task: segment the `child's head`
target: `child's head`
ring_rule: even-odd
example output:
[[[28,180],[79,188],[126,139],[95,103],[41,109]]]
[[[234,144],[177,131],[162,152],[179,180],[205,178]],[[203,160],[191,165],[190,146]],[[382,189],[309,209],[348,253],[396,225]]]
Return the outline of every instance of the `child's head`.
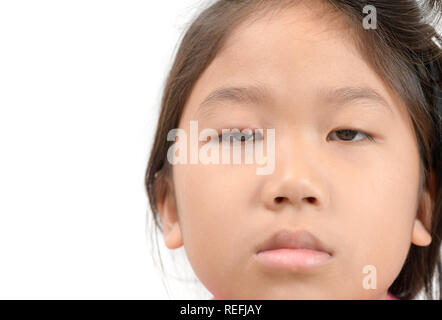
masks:
[[[415,1],[369,1],[376,10],[376,29],[364,28],[364,1],[236,0],[219,0],[201,13],[185,34],[166,83],[158,125],[146,175],[146,187],[157,227],[163,232],[166,246],[171,249],[184,247],[191,266],[205,287],[218,299],[383,299],[388,290],[401,298],[411,299],[425,286],[429,295],[435,267],[440,266],[441,208],[441,105],[435,96],[442,63],[441,51],[436,42],[441,39],[430,25],[424,23]],[[190,120],[197,120],[199,129],[258,128],[274,128],[276,148],[273,174],[256,175],[256,165],[218,164],[171,164],[167,157],[168,149],[175,142],[166,140],[169,130],[180,128],[190,136]],[[331,255],[327,264],[311,268],[272,268],[259,262],[255,256],[265,240],[281,229],[293,231],[306,230],[315,235]],[[367,265],[376,268],[376,289],[366,289],[363,285]],[[199,142],[199,148],[210,142]]]

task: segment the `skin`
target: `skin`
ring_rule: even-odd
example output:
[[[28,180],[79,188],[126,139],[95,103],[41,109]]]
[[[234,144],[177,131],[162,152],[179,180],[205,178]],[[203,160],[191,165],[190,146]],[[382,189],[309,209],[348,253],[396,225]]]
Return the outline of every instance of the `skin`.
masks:
[[[314,9],[301,5],[269,17],[240,25],[231,35],[223,49],[198,80],[186,104],[179,126],[189,134],[189,120],[199,120],[199,131],[205,128],[276,128],[275,171],[269,175],[256,175],[257,165],[183,164],[173,165],[173,188],[158,206],[164,228],[164,241],[169,250],[184,246],[188,259],[198,278],[216,299],[385,299],[388,289],[400,272],[411,244],[426,246],[432,242],[429,230],[431,212],[429,192],[424,188],[419,196],[419,158],[417,142],[406,107],[400,98],[365,61],[342,28],[336,27],[338,22],[316,17]],[[264,267],[254,259],[257,245],[282,228],[292,230],[307,229],[334,251],[329,264],[310,270],[290,270],[275,272]],[[216,88],[223,86],[258,84],[268,87],[273,99],[264,106],[245,104],[222,104],[208,120],[196,117],[199,104]],[[339,109],[327,101],[318,101],[317,90],[331,85],[336,87],[353,86],[374,88],[388,103],[392,112],[387,112],[373,101],[358,101]],[[374,136],[375,142],[364,139],[362,133],[349,142],[338,137],[327,139],[336,129],[359,129]],[[366,275],[362,270],[367,264],[376,267],[376,289],[363,289],[362,282]]]

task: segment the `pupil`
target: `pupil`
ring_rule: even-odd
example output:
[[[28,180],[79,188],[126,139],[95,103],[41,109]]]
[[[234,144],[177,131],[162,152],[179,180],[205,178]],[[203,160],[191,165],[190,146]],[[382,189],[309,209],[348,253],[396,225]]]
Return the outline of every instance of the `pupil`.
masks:
[[[353,130],[342,130],[338,131],[345,134],[343,134],[344,138],[348,138],[350,139],[354,138],[354,137],[356,134],[357,133]]]

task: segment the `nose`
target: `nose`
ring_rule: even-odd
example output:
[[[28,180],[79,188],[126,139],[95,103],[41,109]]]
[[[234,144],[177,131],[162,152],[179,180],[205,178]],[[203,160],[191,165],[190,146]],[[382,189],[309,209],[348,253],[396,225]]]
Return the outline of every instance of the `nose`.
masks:
[[[273,211],[278,211],[283,209],[288,206],[300,211],[305,210],[319,210],[327,206],[329,202],[329,194],[327,186],[326,168],[324,165],[324,159],[321,155],[320,146],[298,140],[288,139],[283,143],[282,139],[278,139],[280,143],[276,142],[275,163],[275,169],[273,173],[267,176],[262,191],[262,198],[266,208]]]

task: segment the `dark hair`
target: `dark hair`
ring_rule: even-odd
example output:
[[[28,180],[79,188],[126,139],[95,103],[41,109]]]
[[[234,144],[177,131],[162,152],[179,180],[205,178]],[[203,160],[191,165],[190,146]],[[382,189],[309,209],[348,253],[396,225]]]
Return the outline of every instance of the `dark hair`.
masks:
[[[385,79],[386,84],[395,90],[406,104],[413,123],[423,170],[422,183],[429,189],[432,205],[431,228],[432,243],[428,246],[422,247],[411,244],[406,260],[400,273],[388,290],[401,299],[413,299],[423,288],[428,299],[433,299],[433,277],[438,275],[438,283],[436,288],[440,295],[442,285],[440,251],[442,228],[442,154],[442,87],[441,72],[442,68],[441,37],[433,27],[439,23],[442,10],[441,0],[422,1],[421,5],[416,0],[362,1],[340,0],[322,0],[329,10],[327,14],[337,13],[351,26],[350,31],[355,44],[375,71]],[[171,164],[167,161],[167,150],[173,142],[167,140],[168,131],[177,127],[185,104],[196,81],[222,48],[230,34],[241,23],[250,18],[276,10],[282,10],[300,2],[299,0],[218,0],[202,11],[192,22],[185,33],[166,81],[161,103],[161,109],[154,140],[145,176],[145,184],[156,228],[163,232],[156,204],[164,198],[166,192],[173,192]],[[377,11],[377,29],[364,30],[362,22],[365,15],[362,8],[367,5],[373,5]]]

